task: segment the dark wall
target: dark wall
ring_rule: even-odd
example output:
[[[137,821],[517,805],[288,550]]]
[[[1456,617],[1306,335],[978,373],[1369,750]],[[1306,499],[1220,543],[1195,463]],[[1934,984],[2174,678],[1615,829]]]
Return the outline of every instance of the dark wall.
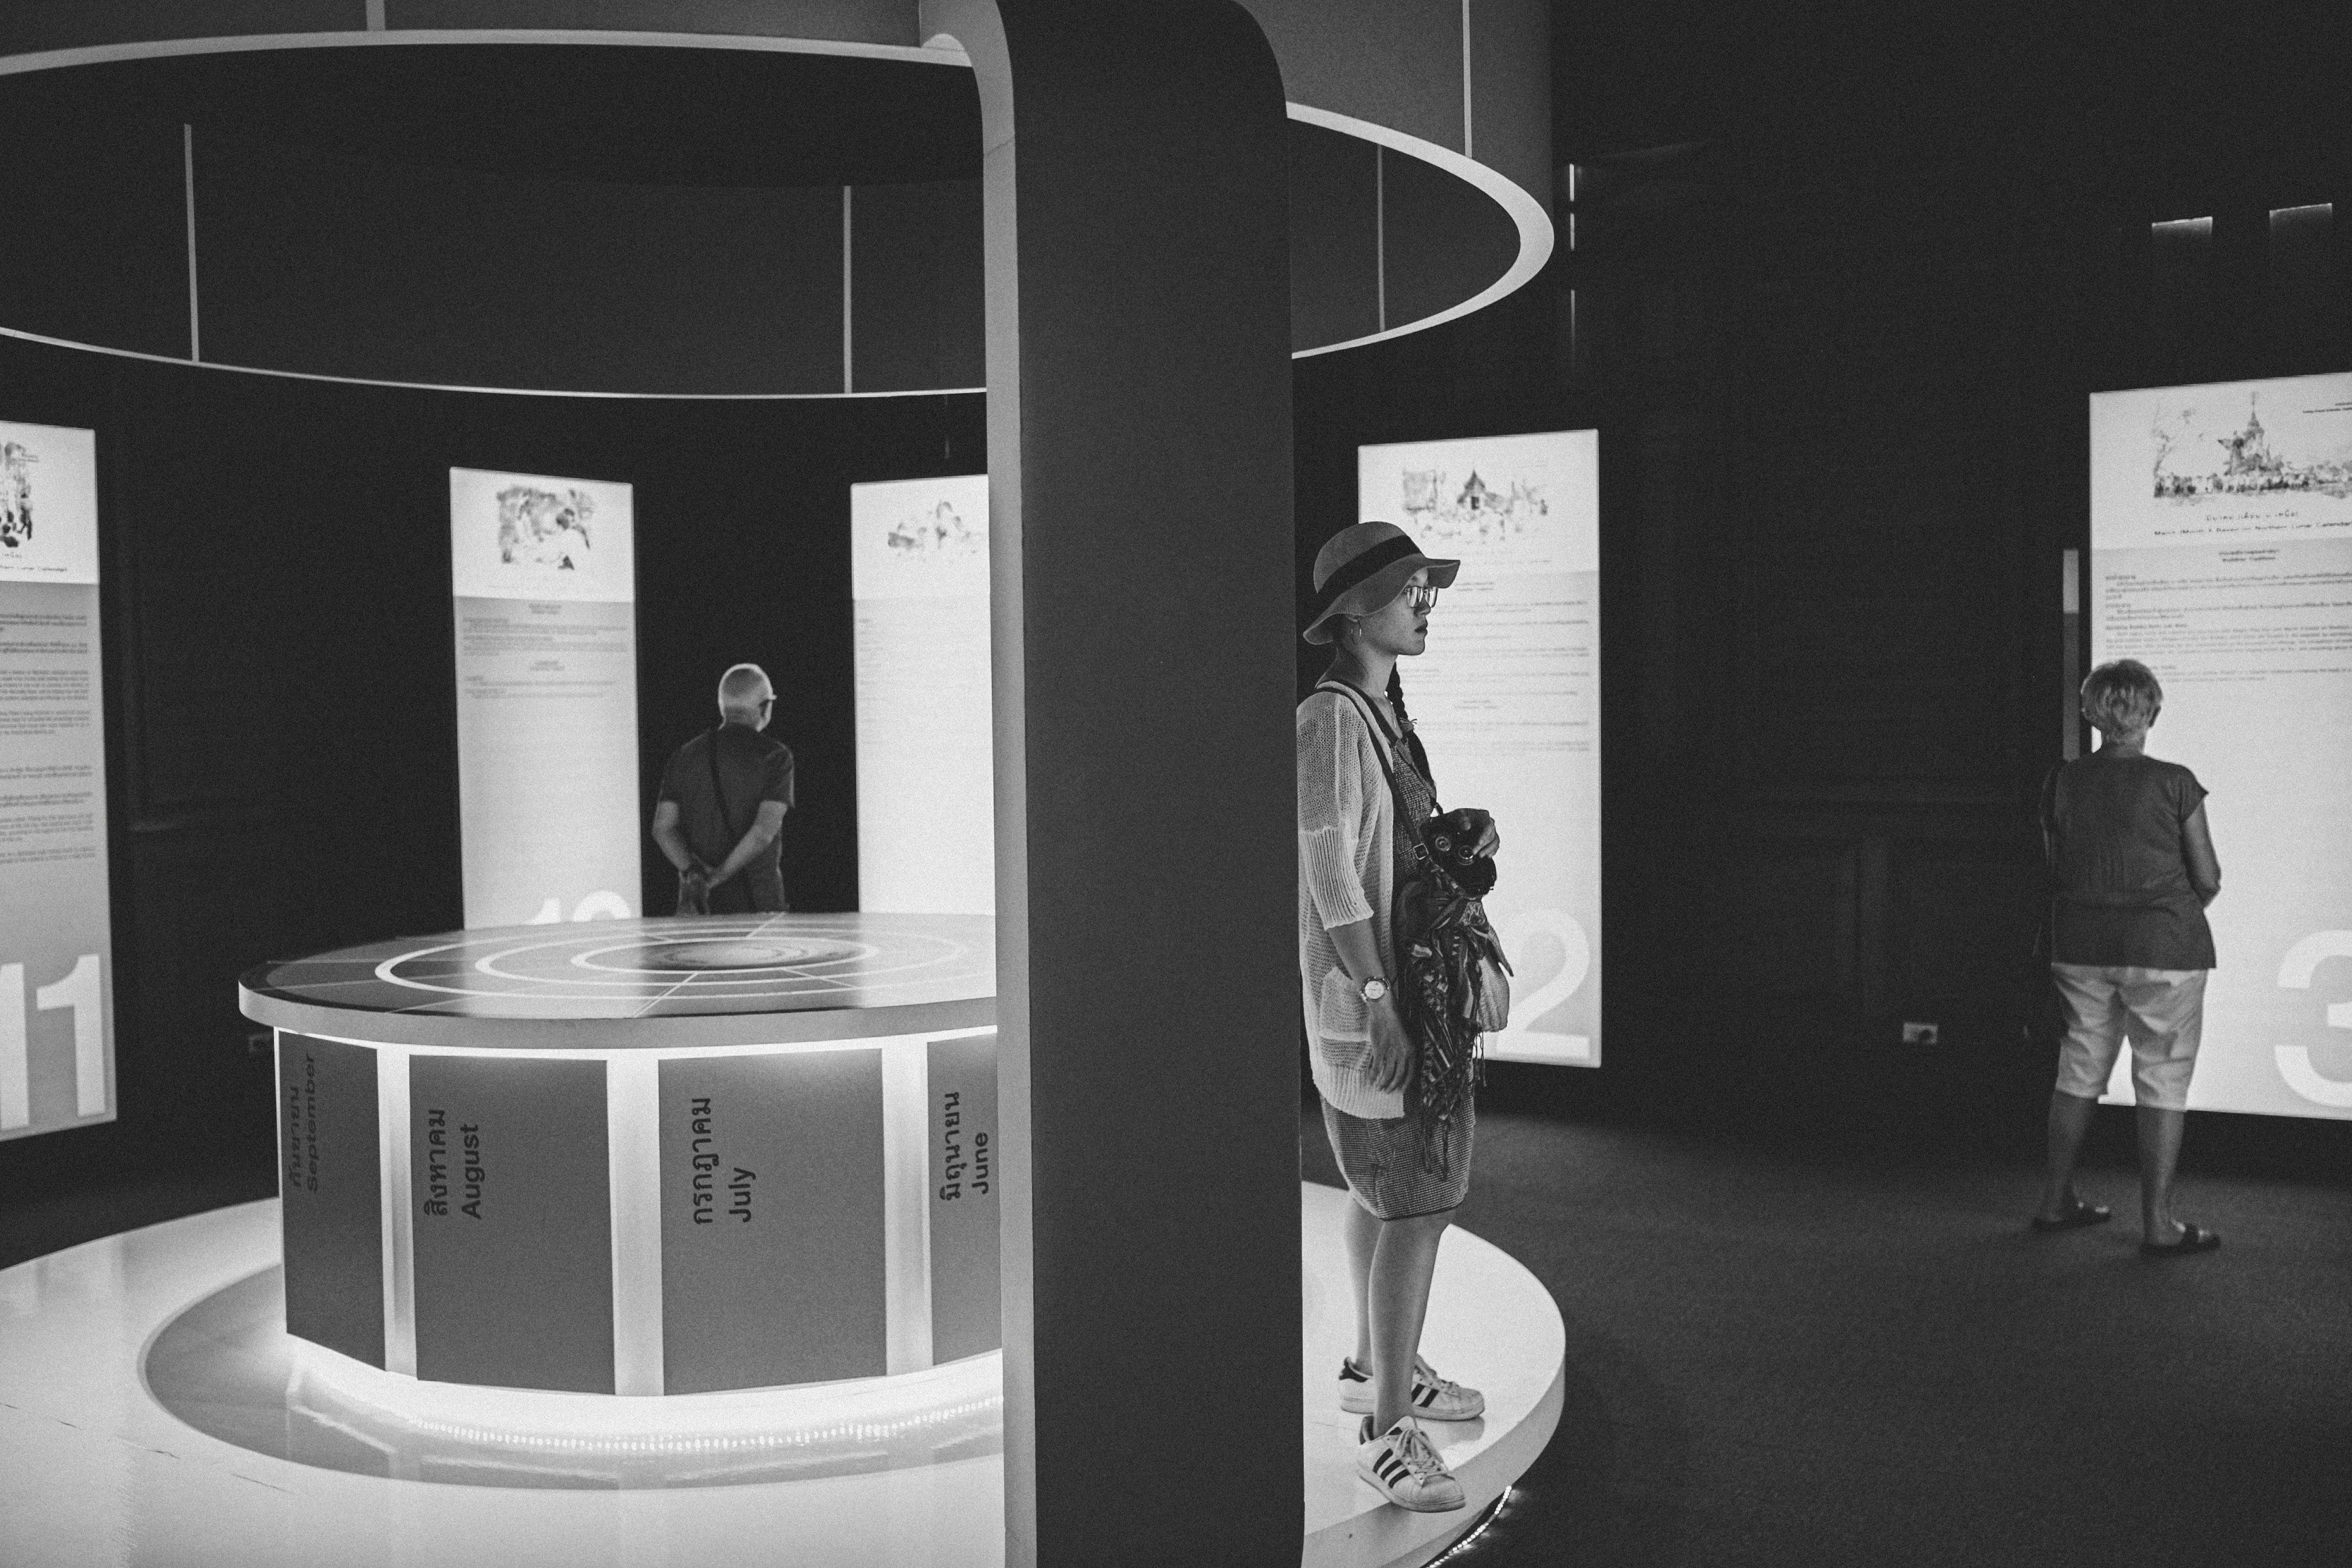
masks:
[[[1380,347],[1298,364],[1301,604],[1316,549],[1351,518],[1357,443],[1593,426],[1601,432],[1607,1064],[1599,1076],[1507,1068],[1504,1078],[1759,1135],[1874,1124],[1889,1137],[2030,1145],[2053,1062],[2046,981],[2033,957],[2042,883],[2030,803],[2063,742],[2061,552],[2087,544],[2087,395],[2093,389],[2352,367],[2346,331],[2347,188],[2299,188],[2280,200],[2338,203],[2330,238],[2273,238],[2260,184],[2218,205],[2209,253],[2165,272],[2149,242],[2152,211],[2031,187],[1780,168],[1702,147],[1598,161],[1580,174],[1576,251],[1562,250],[1536,286],[1473,319]],[[2255,1142],[2341,1132],[2249,1118]],[[1904,1020],[1939,1024],[1937,1049],[1901,1045]],[[1301,647],[1302,683],[1323,658]]]
[[[841,393],[846,372],[859,392],[979,386],[982,381],[978,184],[971,178],[904,178],[861,184],[856,161],[843,161],[853,192],[855,255],[845,291],[844,186],[804,167],[719,166],[709,179],[666,181],[657,153],[593,180],[537,139],[500,143],[487,125],[475,161],[440,140],[367,142],[342,121],[305,126],[297,111],[229,113],[220,101],[241,85],[262,105],[291,94],[293,68],[315,63],[331,79],[379,54],[415,74],[350,78],[389,100],[404,79],[456,101],[502,102],[491,68],[505,63],[518,80],[563,66],[552,94],[614,50],[322,50],[323,62],[264,53],[0,79],[0,143],[16,155],[15,245],[0,248],[0,327],[110,348],[246,367],[439,385],[709,395]],[[635,50],[688,94],[706,85],[674,57],[702,71],[742,64],[728,51]],[[907,66],[918,80],[970,89],[969,72]],[[920,146],[872,171],[887,177],[923,167]],[[192,346],[189,268],[191,192],[197,320]],[[744,102],[747,84],[724,72],[718,84]],[[949,114],[936,132],[970,129]]]
[[[205,357],[221,363],[430,384],[634,392],[825,392],[842,390],[842,199],[840,188],[719,189],[520,180],[491,174],[365,163],[206,134],[196,142],[196,240]]]
[[[436,385],[706,395],[968,389],[983,383],[977,98],[971,72],[953,68],[758,51],[479,44],[461,47],[233,52],[91,65],[0,78],[0,143],[14,153],[11,215],[28,243],[0,247],[0,326],[88,344],[245,367]],[[1294,349],[1349,341],[1454,307],[1508,271],[1520,249],[1511,216],[1476,187],[1415,158],[1305,122],[1287,121]],[[516,83],[530,83],[531,114],[512,113]],[[191,207],[196,321],[191,323]]]
[[[2084,470],[2063,461],[2083,410],[2044,388],[2028,347],[2041,292],[2010,214],[1948,216],[1813,192],[1753,201],[1632,181],[1651,192],[1583,204],[1591,366],[1614,426],[1619,528],[1631,572],[1613,608],[1622,631],[1617,688],[1631,721],[1613,748],[1616,857],[1638,885],[1620,902],[1631,963],[1612,975],[1624,1065],[1660,1099],[1767,1128],[1854,1112],[1934,1134],[2021,1127],[2020,1108],[2044,1089],[2032,955],[2040,868],[2026,802],[2058,746],[2056,536],[2079,524]],[[1901,1047],[1903,1020],[1937,1023],[1938,1048]]]
[[[1609,1067],[1547,1079],[1761,1132],[1841,1118],[1965,1138],[2032,1136],[2050,1047],[2030,945],[2036,903],[2030,792],[2062,742],[2057,555],[2087,536],[2085,395],[2099,388],[2352,367],[2342,138],[2252,142],[2258,116],[2198,159],[2188,193],[2134,177],[2126,158],[2181,141],[2152,110],[2066,165],[2027,156],[2030,125],[2003,122],[2004,160],[1945,159],[1849,135],[1850,158],[1760,153],[1762,137],[1589,160],[1572,212],[1578,238],[1530,289],[1453,326],[1295,364],[1298,569],[1352,513],[1358,443],[1593,426],[1601,431]],[[804,807],[789,850],[805,906],[849,901],[851,766],[840,527],[848,480],[980,467],[980,399],[798,404],[526,399],[355,388],[138,364],[0,341],[0,415],[100,431],[124,1121],[107,1129],[0,1144],[0,1192],[127,1165],[267,1167],[268,1076],[228,999],[236,973],[261,958],[458,921],[443,472],[454,462],[634,480],[637,484],[646,784],[667,746],[707,719],[710,677],[739,656],[762,659],[785,688],[779,730],[803,752]],[[173,221],[107,230],[29,159],[16,200],[59,266],[0,258],[0,289],[62,332],[88,279],[153,300],[122,329],[131,346],[184,353],[175,141],[125,124],[82,150],[166,207]],[[2335,201],[2328,239],[2292,254],[2271,232],[2270,207]],[[2148,223],[2212,213],[2203,248],[2160,259]],[[1905,1052],[1895,1033],[1906,1017],[1944,1025],[1942,1049]],[[1764,80],[1733,50],[1694,49],[1727,81]],[[1308,142],[1293,150],[1372,174],[1360,151]],[[1370,310],[1370,279],[1356,276],[1335,331]],[[919,235],[921,223],[876,202],[875,229]],[[899,251],[894,289],[929,286]],[[1589,44],[1562,59],[1628,62]]]
[[[855,737],[847,515],[851,482],[973,470],[983,459],[982,398],[727,402],[532,398],[380,389],[163,366],[0,340],[0,416],[96,428],[99,443],[121,1120],[107,1126],[0,1144],[0,1193],[23,1194],[131,1170],[269,1170],[269,1068],[234,1003],[237,973],[266,959],[461,923],[446,469],[463,465],[627,481],[635,487],[642,810],[648,814],[663,761],[679,741],[715,721],[716,677],[740,658],[761,662],[780,687],[772,731],[797,752],[801,805],[785,828],[785,875],[797,909],[856,907]],[[647,909],[667,912],[670,880],[648,847]]]
[[[2086,395],[2095,389],[2344,367],[2342,235],[2315,282],[2269,265],[2258,190],[2222,208],[2215,264],[2196,291],[2151,288],[2150,211],[2013,184],[1863,178],[1803,184],[1697,151],[1679,168],[1595,170],[1587,187],[1594,380],[1622,435],[1619,525],[1635,532],[1635,643],[1622,671],[1639,712],[1619,760],[1616,836],[1647,888],[1633,925],[1633,998],[1664,1091],[1712,1086],[1725,1104],[2031,1141],[2048,1079],[2053,1023],[2034,949],[2042,886],[2029,803],[2065,739],[2060,614],[2063,550],[2088,546]],[[1901,1045],[1905,1019],[1941,1026],[1936,1050]]]

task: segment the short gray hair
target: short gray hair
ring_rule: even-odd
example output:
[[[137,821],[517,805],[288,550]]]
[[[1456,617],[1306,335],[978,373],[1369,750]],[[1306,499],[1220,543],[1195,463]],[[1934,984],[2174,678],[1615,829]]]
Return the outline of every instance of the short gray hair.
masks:
[[[730,668],[722,676],[718,689],[718,700],[722,711],[756,706],[762,689],[772,693],[772,686],[763,670],[756,664],[741,663]]]
[[[2101,664],[2081,684],[2081,708],[2085,718],[2104,734],[2132,733],[2146,730],[2156,719],[2163,703],[2163,690],[2156,676],[2144,663],[2127,658]]]

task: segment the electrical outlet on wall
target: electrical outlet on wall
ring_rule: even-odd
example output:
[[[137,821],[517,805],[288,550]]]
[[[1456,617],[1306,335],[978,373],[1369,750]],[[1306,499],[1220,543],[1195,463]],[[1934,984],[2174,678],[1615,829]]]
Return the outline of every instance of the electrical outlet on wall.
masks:
[[[1903,1043],[1906,1045],[1933,1046],[1939,1043],[1939,1026],[1936,1023],[1906,1021],[1901,1025]]]

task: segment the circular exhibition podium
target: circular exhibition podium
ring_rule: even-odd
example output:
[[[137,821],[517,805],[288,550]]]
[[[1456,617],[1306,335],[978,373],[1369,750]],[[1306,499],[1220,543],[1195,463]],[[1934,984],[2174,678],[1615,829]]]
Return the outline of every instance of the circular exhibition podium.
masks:
[[[702,1393],[911,1373],[1000,1348],[993,921],[980,916],[856,914],[688,917],[528,926],[388,941],[257,968],[240,983],[243,1013],[275,1030],[287,1328],[295,1336],[394,1373],[431,1382],[633,1395]]]

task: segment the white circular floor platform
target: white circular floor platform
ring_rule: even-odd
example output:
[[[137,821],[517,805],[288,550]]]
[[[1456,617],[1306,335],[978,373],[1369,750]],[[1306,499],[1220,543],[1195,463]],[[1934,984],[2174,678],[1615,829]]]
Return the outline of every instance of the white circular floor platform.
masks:
[[[919,1387],[902,1379],[659,1401],[466,1389],[467,1411],[388,1401],[369,1370],[323,1360],[285,1338],[277,1291],[278,1205],[272,1199],[127,1233],[0,1271],[0,1551],[10,1568],[395,1568],[425,1562],[490,1561],[508,1568],[774,1563],[915,1568],[1002,1562],[1003,1468],[993,1355],[939,1369]],[[1354,1418],[1337,1409],[1332,1378],[1351,1333],[1338,1190],[1304,1190],[1306,1451],[1304,1565],[1418,1565],[1444,1549],[1535,1459],[1559,1420],[1565,1342],[1558,1310],[1538,1281],[1500,1250],[1456,1228],[1442,1251],[1423,1350],[1440,1371],[1486,1392],[1484,1420],[1429,1427],[1472,1497],[1462,1513],[1417,1517],[1386,1506],[1353,1473]],[[615,1426],[584,1406],[601,1404],[659,1413]]]
[[[1306,1527],[1302,1568],[1417,1568],[1457,1539],[1535,1462],[1557,1427],[1563,1400],[1565,1331],[1558,1308],[1538,1279],[1500,1248],[1455,1226],[1444,1234],[1423,1331],[1423,1354],[1441,1374],[1484,1392],[1487,1410],[1477,1422],[1425,1424],[1425,1429],[1466,1490],[1468,1506],[1459,1513],[1419,1516],[1386,1504],[1353,1470],[1358,1418],[1337,1408],[1335,1379],[1340,1359],[1352,1350],[1353,1318],[1341,1224],[1348,1195],[1340,1189],[1310,1184],[1304,1188],[1302,1227],[1305,1321]]]

